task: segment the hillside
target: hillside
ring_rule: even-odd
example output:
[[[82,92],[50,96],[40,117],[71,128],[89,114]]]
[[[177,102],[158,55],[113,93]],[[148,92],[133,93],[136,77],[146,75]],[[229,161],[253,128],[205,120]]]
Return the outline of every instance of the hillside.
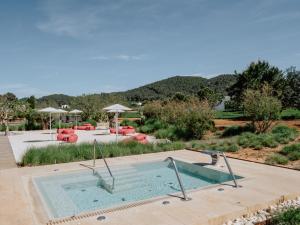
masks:
[[[189,95],[195,94],[204,87],[208,87],[224,95],[226,94],[226,89],[234,83],[237,78],[233,75],[220,75],[213,78],[208,79],[200,77],[192,76],[176,76],[165,79],[149,84],[133,89],[122,92],[118,92],[107,94],[105,94],[106,98],[112,94],[115,98],[126,99],[129,101],[140,101],[160,99],[164,99],[174,95],[176,92],[180,92]],[[77,98],[76,97],[60,94],[52,94],[54,95],[45,96],[38,99],[38,105],[43,106],[47,105],[58,106],[65,104],[71,105],[73,100]],[[103,98],[104,94],[94,94],[101,99]]]
[[[219,75],[219,76],[209,79],[193,76],[178,76],[172,77],[149,84],[138,88],[132,89],[122,93],[127,99],[137,101],[150,100],[157,99],[161,99],[169,97],[173,95],[177,92],[180,92],[188,95],[195,94],[203,87],[208,87],[222,94],[226,94],[226,89],[234,83],[236,79],[234,75]]]

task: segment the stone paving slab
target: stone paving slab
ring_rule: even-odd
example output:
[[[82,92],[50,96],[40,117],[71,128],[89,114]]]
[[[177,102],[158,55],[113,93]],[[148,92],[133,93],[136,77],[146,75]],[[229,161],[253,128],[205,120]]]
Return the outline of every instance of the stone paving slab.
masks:
[[[13,154],[13,151],[10,144],[7,136],[0,136],[0,170],[4,169],[15,168],[17,167]]]
[[[300,172],[296,171],[259,164],[232,159],[229,159],[234,172],[246,178],[238,181],[242,188],[234,188],[231,182],[199,190],[188,192],[187,195],[193,199],[190,201],[183,201],[175,197],[165,197],[171,203],[167,205],[162,204],[163,199],[134,207],[108,213],[105,213],[106,221],[97,221],[97,216],[93,216],[60,223],[63,225],[92,225],[96,224],[115,225],[150,225],[154,224],[159,225],[219,225],[226,221],[266,207],[267,206],[275,203],[284,198],[289,199],[300,195]],[[50,175],[83,169],[79,164],[80,162],[44,166],[10,169],[0,171],[0,224],[11,225],[36,225],[47,224],[49,219],[32,183],[32,176]],[[185,150],[168,152],[112,158],[107,159],[109,164],[113,166],[124,165],[129,165],[133,163],[147,162],[155,160],[163,160],[169,156],[193,163],[210,162],[209,156],[203,154]],[[222,159],[216,169],[226,171],[225,163]],[[96,166],[104,166],[103,160],[96,160]],[[85,161],[84,164],[91,164],[91,161]],[[223,191],[219,191],[218,188],[223,188]]]

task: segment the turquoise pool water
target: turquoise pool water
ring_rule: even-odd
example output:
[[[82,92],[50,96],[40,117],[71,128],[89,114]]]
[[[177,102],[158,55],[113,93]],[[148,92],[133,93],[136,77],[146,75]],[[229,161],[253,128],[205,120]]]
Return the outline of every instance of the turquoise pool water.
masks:
[[[103,182],[112,187],[112,180],[105,168],[98,168],[96,175],[89,169],[57,175],[34,178],[34,182],[46,206],[51,218],[58,218],[70,216],[89,211],[100,209],[104,209],[118,206],[136,201],[149,199],[154,197],[167,195],[180,192],[180,188],[173,168],[171,162],[163,162],[154,162],[124,166],[112,167],[111,169],[115,179],[113,190],[108,190],[102,186]],[[185,188],[187,190],[196,189],[210,185],[225,182],[231,180],[230,175],[226,173],[200,166],[176,160],[176,163]],[[242,178],[237,176],[235,178]]]

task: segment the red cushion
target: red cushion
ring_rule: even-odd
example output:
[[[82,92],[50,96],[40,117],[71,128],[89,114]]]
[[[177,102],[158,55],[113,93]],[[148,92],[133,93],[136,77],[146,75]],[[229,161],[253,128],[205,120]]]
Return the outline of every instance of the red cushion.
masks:
[[[139,135],[134,136],[135,140],[142,141],[140,140],[145,140],[146,139],[146,135],[142,134],[137,134]]]
[[[79,137],[75,134],[73,134],[69,136],[67,142],[72,143],[73,143],[77,142],[78,138]]]

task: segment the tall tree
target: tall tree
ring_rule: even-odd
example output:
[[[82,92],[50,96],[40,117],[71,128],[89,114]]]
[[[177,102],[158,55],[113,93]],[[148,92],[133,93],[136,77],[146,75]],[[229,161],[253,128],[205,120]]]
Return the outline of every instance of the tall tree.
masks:
[[[7,94],[0,96],[0,123],[4,125],[6,129],[5,130],[5,135],[7,135],[9,131],[9,125],[8,127],[9,120],[14,118],[21,114],[23,114],[26,110],[26,104],[25,104],[17,99],[15,95],[11,93],[7,93]]]
[[[237,74],[237,79],[236,83],[231,86],[228,90],[228,94],[230,95],[232,100],[238,103],[240,106],[243,98],[243,94],[247,89],[256,90],[260,90],[263,86],[263,85],[267,84],[271,87],[273,91],[272,95],[277,97],[281,99],[285,81],[283,72],[279,68],[272,66],[266,61],[259,60],[256,62],[252,62],[246,70],[239,74]]]
[[[296,108],[300,109],[300,71],[297,71],[295,67],[290,67],[286,72],[286,78],[285,87],[283,93],[283,100],[282,102],[285,108],[288,107]]]

